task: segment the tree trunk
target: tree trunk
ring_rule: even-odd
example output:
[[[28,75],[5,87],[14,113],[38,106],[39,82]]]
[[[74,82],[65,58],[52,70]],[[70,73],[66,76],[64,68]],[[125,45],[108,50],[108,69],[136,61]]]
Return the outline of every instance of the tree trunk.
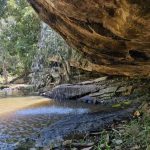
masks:
[[[64,72],[63,70],[64,74],[64,77],[66,82],[69,82],[70,80],[70,72],[68,70],[67,61],[63,61],[62,63],[63,67]]]
[[[3,67],[3,74],[4,80],[4,84],[7,84],[8,82],[8,74],[7,67],[4,59],[3,65],[2,69]]]
[[[70,64],[69,60],[67,60],[65,61],[67,70],[69,77],[71,75],[71,71]]]

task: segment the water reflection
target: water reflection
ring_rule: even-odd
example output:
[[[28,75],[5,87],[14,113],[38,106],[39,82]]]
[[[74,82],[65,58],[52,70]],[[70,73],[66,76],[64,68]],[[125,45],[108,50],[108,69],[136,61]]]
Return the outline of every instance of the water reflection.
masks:
[[[73,113],[76,114],[86,113],[89,112],[89,109],[83,108],[77,108],[75,109],[67,107],[59,107],[53,106],[49,108],[47,107],[38,108],[32,109],[21,110],[16,112],[17,115],[38,115],[42,114],[61,115]]]
[[[14,97],[0,98],[0,117],[1,117],[6,114],[14,112],[20,109],[26,108],[27,107],[31,107],[32,105],[36,106],[37,105],[42,105],[44,103],[48,103],[49,101],[49,99],[44,98],[35,96],[31,96],[29,97]]]
[[[86,113],[90,111],[90,108],[88,108],[88,105],[79,103],[75,101],[68,101],[70,102],[65,101],[59,102],[61,101],[56,101],[41,97],[33,96],[29,97],[17,97],[1,98],[0,101],[0,149],[4,150],[13,149],[17,143],[19,143],[25,139],[28,138],[38,135],[42,129],[54,123],[59,120],[63,119],[63,118],[68,116],[75,115],[83,113]]]
[[[14,149],[12,147],[18,143],[19,143],[25,139],[37,136],[41,131],[41,130],[66,117],[71,117],[69,116],[92,112],[101,111],[105,110],[106,108],[101,107],[98,105],[90,105],[88,104],[75,101],[56,101],[46,98],[35,96],[32,96],[28,97],[17,97],[1,98],[0,101],[0,149],[4,150],[8,150],[10,146],[10,150]]]

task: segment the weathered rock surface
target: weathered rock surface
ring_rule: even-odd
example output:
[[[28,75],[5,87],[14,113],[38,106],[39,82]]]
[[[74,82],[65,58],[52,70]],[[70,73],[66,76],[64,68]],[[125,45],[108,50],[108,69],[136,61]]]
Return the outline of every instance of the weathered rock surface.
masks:
[[[56,87],[52,90],[52,92],[45,93],[47,96],[54,99],[63,100],[76,99],[89,94],[92,93],[93,93],[99,90],[99,87],[95,85],[75,85],[67,84],[69,85],[63,84],[65,85],[61,85]]]
[[[144,79],[142,80],[137,79],[119,78],[112,78],[102,77],[94,80],[88,81],[87,81],[76,84],[64,84],[57,86],[51,91],[46,92],[41,95],[57,100],[77,100],[82,101],[87,103],[102,104],[106,104],[110,102],[111,104],[117,102],[118,104],[118,102],[130,99],[133,99],[130,97],[134,96],[133,97],[143,96],[144,95],[143,92],[144,90],[144,93],[149,93],[149,80]]]
[[[11,85],[4,86],[3,85],[1,89],[0,87],[0,99],[2,97],[13,96],[17,96],[32,95],[34,92],[34,90],[32,85],[22,84],[9,84]]]
[[[39,15],[41,19],[49,25],[55,30],[71,45],[81,51],[84,55],[89,61],[87,65],[88,69],[89,70],[112,75],[140,76],[150,76],[150,13],[150,1],[148,0],[106,0],[28,0],[32,6],[36,11]]]
[[[52,144],[54,147],[56,143],[57,147],[59,145],[64,141],[64,138],[68,136],[79,135],[83,134],[88,133],[91,131],[97,131],[101,130],[106,127],[108,127],[114,123],[114,122],[118,122],[124,119],[128,119],[132,117],[132,114],[135,109],[138,106],[135,106],[135,107],[124,110],[114,112],[104,113],[97,113],[87,114],[75,116],[71,116],[66,118],[67,119],[61,120],[59,121],[45,129],[43,129],[41,133],[35,142],[36,147],[40,147],[49,148]]]

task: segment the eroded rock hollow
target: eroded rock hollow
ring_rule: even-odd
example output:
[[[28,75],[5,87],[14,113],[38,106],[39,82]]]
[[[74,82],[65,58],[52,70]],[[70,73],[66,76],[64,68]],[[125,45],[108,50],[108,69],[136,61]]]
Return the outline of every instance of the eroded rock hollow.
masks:
[[[94,71],[106,74],[113,75],[140,76],[150,76],[150,0],[85,0],[28,0],[28,1],[39,15],[41,19],[45,22],[60,34],[67,42],[69,44],[74,47],[78,50],[82,52],[85,58],[88,59],[87,67],[86,69],[90,71]]]

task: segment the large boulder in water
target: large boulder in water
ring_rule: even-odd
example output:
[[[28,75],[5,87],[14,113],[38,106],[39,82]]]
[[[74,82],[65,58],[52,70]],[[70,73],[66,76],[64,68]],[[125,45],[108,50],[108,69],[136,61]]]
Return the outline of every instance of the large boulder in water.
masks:
[[[74,85],[68,84],[65,84],[58,86],[54,88],[51,92],[44,93],[43,95],[48,96],[50,98],[59,100],[63,100],[76,99],[82,97],[91,93],[95,93],[96,92],[100,89],[98,86],[94,85]]]
[[[28,0],[33,7],[39,15],[41,19],[45,22],[55,30],[71,45],[76,48],[83,53],[86,58],[91,62],[88,64],[89,70],[112,75],[142,76],[150,76],[150,10],[149,8],[150,4],[150,0]]]

